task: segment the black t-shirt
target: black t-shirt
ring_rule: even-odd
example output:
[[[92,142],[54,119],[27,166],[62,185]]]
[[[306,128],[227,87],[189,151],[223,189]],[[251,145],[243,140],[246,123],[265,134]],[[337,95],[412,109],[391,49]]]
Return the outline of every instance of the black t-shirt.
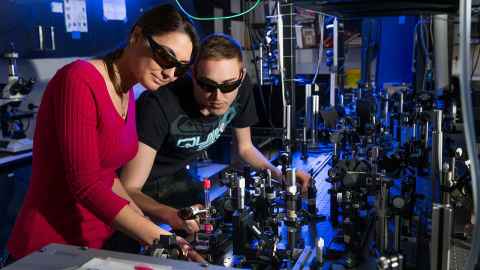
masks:
[[[251,82],[247,76],[239,89],[237,97],[228,110],[223,116],[202,116],[193,95],[193,83],[190,77],[186,76],[155,91],[145,91],[139,98],[136,105],[137,129],[139,141],[157,150],[154,164],[149,177],[151,179],[174,174],[183,168],[201,152],[210,146],[221,136],[227,125],[231,123],[233,127],[239,128],[248,127],[254,124],[258,121]]]

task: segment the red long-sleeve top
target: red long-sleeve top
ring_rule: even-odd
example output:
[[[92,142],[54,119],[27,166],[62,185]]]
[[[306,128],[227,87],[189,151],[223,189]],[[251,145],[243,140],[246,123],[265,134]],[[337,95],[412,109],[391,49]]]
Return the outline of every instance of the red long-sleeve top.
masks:
[[[138,147],[135,120],[135,104],[133,92],[130,91],[127,120],[122,119],[115,108],[108,93],[104,79],[94,66],[87,62],[79,60],[67,65],[58,71],[47,86],[39,109],[33,147],[32,176],[27,194],[8,243],[8,250],[14,259],[18,259],[50,243],[64,243],[95,248],[100,248],[113,232],[110,225],[117,214],[129,202],[113,193],[112,186],[117,169],[135,156]]]

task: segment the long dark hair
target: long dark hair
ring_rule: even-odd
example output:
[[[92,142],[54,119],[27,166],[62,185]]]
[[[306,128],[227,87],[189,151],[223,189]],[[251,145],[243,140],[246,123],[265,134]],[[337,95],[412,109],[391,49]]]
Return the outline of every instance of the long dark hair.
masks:
[[[193,45],[192,60],[195,56],[198,49],[198,36],[191,22],[183,16],[171,5],[166,4],[157,6],[143,13],[132,28],[130,34],[131,36],[137,26],[141,28],[144,35],[152,35],[152,36],[165,34],[173,32],[180,32],[188,35]],[[118,94],[124,91],[114,68],[114,62],[121,57],[124,48],[120,48],[100,58],[105,62],[109,78]]]

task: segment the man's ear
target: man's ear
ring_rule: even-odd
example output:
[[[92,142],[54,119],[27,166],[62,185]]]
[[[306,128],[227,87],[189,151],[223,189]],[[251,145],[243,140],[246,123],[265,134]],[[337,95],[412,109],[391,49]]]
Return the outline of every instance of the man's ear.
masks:
[[[247,70],[244,66],[242,69],[242,75],[243,73],[242,80],[244,80],[247,74]]]

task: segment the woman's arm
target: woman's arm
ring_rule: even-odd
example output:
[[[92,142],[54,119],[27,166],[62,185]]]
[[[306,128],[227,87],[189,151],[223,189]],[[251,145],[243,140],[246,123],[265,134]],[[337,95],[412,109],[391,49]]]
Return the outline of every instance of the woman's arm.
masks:
[[[151,222],[151,221],[140,215],[130,207],[126,206],[120,211],[114,219],[113,226],[133,238],[147,245],[152,245],[154,240],[159,239],[160,235],[171,235],[171,233],[162,229]],[[194,249],[187,241],[182,238],[177,236],[176,240],[179,247],[187,258],[194,261],[202,263],[206,263],[205,259],[198,253]]]

